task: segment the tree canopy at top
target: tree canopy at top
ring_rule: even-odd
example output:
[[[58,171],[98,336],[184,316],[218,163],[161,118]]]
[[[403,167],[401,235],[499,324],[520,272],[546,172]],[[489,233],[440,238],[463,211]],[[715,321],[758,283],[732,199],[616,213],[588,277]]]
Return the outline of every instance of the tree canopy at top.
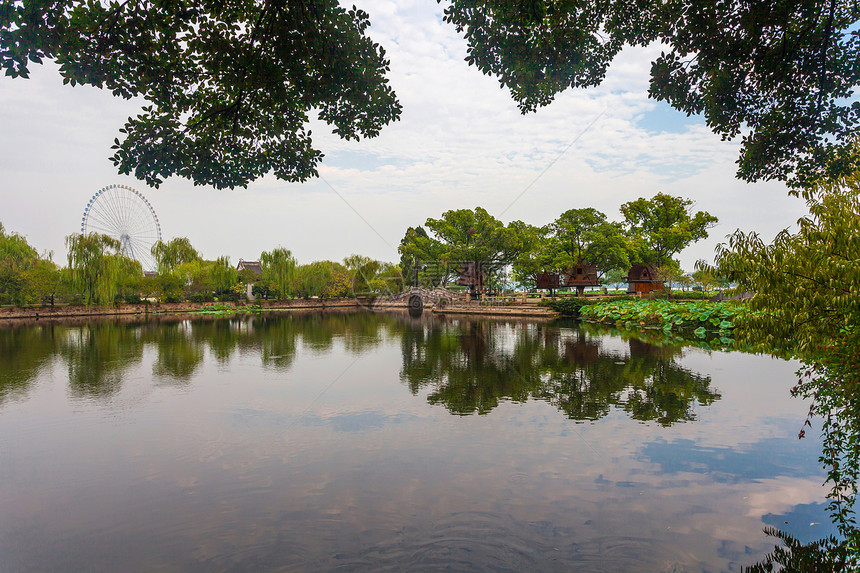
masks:
[[[148,103],[141,114],[127,121],[112,158],[122,174],[132,174],[154,186],[174,174],[217,188],[243,186],[269,172],[287,181],[303,181],[314,175],[322,154],[313,147],[307,124],[312,109],[343,138],[372,137],[400,115],[400,106],[384,74],[390,70],[383,49],[366,36],[370,16],[356,7],[346,11],[334,0],[123,1],[63,0],[40,2],[0,0],[0,64],[8,76],[27,77],[29,64],[55,58],[66,83],[96,85],[124,98],[141,97]],[[820,178],[849,175],[859,164],[850,142],[860,120],[860,106],[855,93],[860,81],[860,4],[855,0],[576,0],[445,0],[445,19],[463,33],[468,43],[467,61],[485,73],[496,75],[525,112],[544,106],[565,88],[598,86],[614,56],[626,45],[641,46],[660,41],[666,48],[652,65],[649,95],[689,114],[703,114],[709,127],[725,139],[743,137],[738,176],[747,181],[777,179],[801,186]]]
[[[625,45],[642,46],[658,41],[667,47],[651,67],[650,97],[663,101],[688,114],[703,114],[709,127],[726,140],[743,135],[738,176],[747,181],[777,179],[801,186],[823,176],[831,177],[850,174],[857,165],[857,155],[852,153],[851,139],[860,119],[860,105],[854,93],[860,81],[860,3],[850,0],[667,0],[660,2],[645,0],[521,0],[446,0],[445,19],[465,34],[469,46],[467,61],[487,74],[496,75],[503,86],[508,87],[524,113],[549,104],[558,93],[570,87],[588,87],[600,84],[612,59]]]
[[[287,181],[303,181],[314,175],[322,154],[313,147],[307,124],[312,109],[344,139],[376,136],[383,125],[399,118],[400,108],[384,74],[390,69],[383,49],[364,34],[371,23],[366,13],[358,9],[345,10],[334,0],[258,0],[141,1],[56,0],[47,2],[0,0],[0,63],[7,76],[28,78],[29,64],[55,58],[65,83],[93,85],[124,98],[141,97],[148,102],[139,116],[127,119],[123,141],[116,140],[112,160],[119,170],[157,186],[168,176],[177,175],[218,188],[244,186],[269,172]]]

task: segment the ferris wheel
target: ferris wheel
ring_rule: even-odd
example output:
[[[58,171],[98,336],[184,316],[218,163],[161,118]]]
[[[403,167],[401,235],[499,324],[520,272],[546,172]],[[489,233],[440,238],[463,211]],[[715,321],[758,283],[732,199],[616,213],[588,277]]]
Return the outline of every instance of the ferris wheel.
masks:
[[[97,191],[88,202],[82,218],[81,234],[100,233],[117,239],[120,243],[123,254],[141,263],[144,270],[155,271],[155,262],[151,252],[153,245],[162,238],[159,221],[153,208],[147,199],[138,191],[125,185],[110,185]]]

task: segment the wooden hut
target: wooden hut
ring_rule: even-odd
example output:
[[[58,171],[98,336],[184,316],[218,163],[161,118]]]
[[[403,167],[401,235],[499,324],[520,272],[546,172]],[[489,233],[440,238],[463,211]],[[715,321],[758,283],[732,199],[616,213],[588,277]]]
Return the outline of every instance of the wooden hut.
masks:
[[[558,274],[552,273],[544,272],[536,275],[536,288],[541,289],[550,289],[551,291],[560,287],[560,278]]]
[[[485,292],[487,284],[489,281],[489,265],[482,262],[469,261],[462,263],[459,274],[458,283],[461,286],[465,286],[469,287],[472,298],[476,298]]]
[[[596,265],[580,262],[567,270],[565,276],[564,286],[571,287],[576,287],[577,294],[581,296],[584,292],[585,286],[600,286]]]
[[[460,267],[458,282],[459,286],[480,287],[485,283],[488,277],[488,273],[485,265],[481,262],[471,262],[463,262]]]
[[[662,282],[656,278],[653,265],[632,265],[628,273],[627,282],[628,286],[627,291],[628,294],[646,294],[656,290],[664,290],[664,286]]]

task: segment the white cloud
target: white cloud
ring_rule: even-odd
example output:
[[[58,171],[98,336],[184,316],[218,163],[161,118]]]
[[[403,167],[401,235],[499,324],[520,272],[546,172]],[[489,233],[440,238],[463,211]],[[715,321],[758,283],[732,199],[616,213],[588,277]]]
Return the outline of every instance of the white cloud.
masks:
[[[144,192],[155,206],[166,236],[187,236],[208,258],[228,253],[233,259],[258,257],[259,252],[280,244],[292,249],[301,260],[338,259],[355,251],[386,260],[397,259],[395,248],[406,228],[450,209],[481,205],[497,215],[521,194],[502,218],[545,224],[568,208],[593,206],[618,219],[620,203],[661,191],[695,199],[698,207],[717,215],[721,222],[709,239],[684,251],[682,261],[688,269],[696,258],[712,258],[714,245],[734,228],[757,229],[767,236],[796,221],[803,207],[778,184],[747,184],[734,179],[737,143],[723,142],[700,122],[680,129],[644,129],[638,121],[658,108],[647,96],[649,63],[660,47],[626,50],[617,57],[603,85],[591,90],[570,90],[536,113],[523,116],[497,81],[465,65],[466,42],[441,20],[441,9],[434,1],[365,1],[360,4],[371,16],[370,35],[386,49],[391,60],[391,82],[404,107],[402,120],[385,128],[379,138],[358,142],[341,141],[323,124],[312,126],[317,145],[328,155],[320,171],[351,207],[319,180],[290,185],[267,176],[245,190],[229,191],[195,188],[187,180],[169,179],[158,191],[128,177],[119,177],[108,160],[110,144],[127,116],[137,113],[140,103],[118,100],[96,89],[63,87],[52,63],[34,71],[31,81],[0,78],[0,168],[2,172],[0,219],[7,228],[25,234],[38,249],[52,249],[63,258],[63,236],[75,232],[87,199],[96,189],[111,183],[126,183]]]

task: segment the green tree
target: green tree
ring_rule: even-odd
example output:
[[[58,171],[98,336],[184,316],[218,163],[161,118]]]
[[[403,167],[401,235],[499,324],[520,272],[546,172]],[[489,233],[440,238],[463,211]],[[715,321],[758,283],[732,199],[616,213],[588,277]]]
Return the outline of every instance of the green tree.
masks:
[[[544,272],[551,272],[557,270],[556,260],[557,250],[552,242],[550,226],[538,227],[516,221],[511,223],[512,228],[523,241],[524,247],[512,263],[512,277],[514,281],[528,288],[534,287],[538,275]]]
[[[152,255],[155,259],[159,274],[167,274],[174,273],[180,265],[201,259],[200,255],[193,247],[188,238],[182,237],[177,237],[167,242],[159,241],[154,244],[151,250]]]
[[[369,295],[367,296],[388,295],[401,291],[403,287],[403,279],[399,265],[375,260],[361,255],[352,255],[344,259],[344,264],[349,271],[352,287],[351,292],[353,296]]]
[[[181,263],[175,270],[173,274],[179,278],[183,287],[184,298],[189,299],[192,297],[202,296],[206,299],[210,298],[213,289],[211,265],[201,259],[195,259],[190,261]]]
[[[24,299],[29,303],[35,303],[40,304],[49,299],[50,303],[53,308],[55,302],[55,298],[61,291],[63,287],[62,272],[49,256],[41,259],[33,266],[23,273],[24,293]]]
[[[451,210],[447,211],[438,219],[428,218],[425,225],[443,245],[442,254],[447,260],[485,262],[495,262],[506,264],[512,262],[523,248],[523,239],[480,206],[473,210],[469,209]]]
[[[236,270],[231,264],[228,256],[222,256],[212,263],[211,270],[212,284],[216,294],[220,295],[226,292],[238,282],[238,275]]]
[[[549,104],[558,93],[569,88],[600,85],[612,60],[625,45],[642,46],[659,41],[664,50],[652,64],[649,97],[665,101],[686,114],[702,114],[708,126],[726,140],[742,136],[738,176],[747,181],[778,179],[801,185],[822,176],[848,175],[857,165],[857,154],[852,151],[852,139],[860,120],[860,108],[853,96],[860,82],[860,34],[857,30],[860,8],[856,2],[790,0],[765,4],[751,0],[721,2],[716,0],[659,2],[586,0],[574,3],[537,0],[526,2],[447,0],[444,19],[465,35],[468,45],[467,61],[485,73],[497,76],[501,85],[508,88],[524,113]]]
[[[74,234],[66,237],[66,244],[68,251],[68,266],[71,272],[71,285],[82,294],[86,305],[95,303],[107,306],[113,303],[115,295],[120,292],[120,284],[130,274],[143,274],[140,263],[121,255],[121,242],[106,235],[93,233],[86,235]]]
[[[244,268],[237,273],[238,278],[238,282],[244,285],[253,284],[260,281],[261,278],[255,271],[248,268]]]
[[[124,140],[115,140],[113,161],[122,173],[130,173],[154,186],[173,173],[218,188],[243,185],[271,171],[279,178],[298,182],[314,175],[321,153],[313,148],[307,126],[312,109],[343,138],[374,137],[386,123],[400,118],[400,107],[384,75],[389,69],[383,48],[366,36],[370,16],[356,8],[346,11],[333,0],[308,0],[299,4],[244,0],[228,4],[58,1],[46,3],[5,1],[0,7],[0,64],[11,77],[28,77],[28,64],[55,58],[65,82],[106,88],[119,97],[142,97],[148,105],[123,128]],[[467,61],[509,88],[524,113],[548,104],[564,89],[599,85],[615,55],[626,45],[643,46],[659,41],[665,49],[652,64],[649,95],[689,114],[702,114],[713,131],[727,139],[742,137],[738,176],[746,180],[781,179],[801,186],[821,176],[847,175],[859,162],[850,142],[860,119],[860,107],[851,99],[860,81],[860,35],[856,28],[860,10],[856,2],[790,0],[766,5],[750,0],[727,2],[690,0],[666,2],[584,0],[574,3],[537,0],[526,2],[447,0],[444,19],[464,34],[468,44]]]
[[[158,298],[160,294],[160,276],[143,276],[137,284],[137,292],[139,297],[143,300],[154,298]]]
[[[383,125],[399,118],[400,108],[385,76],[390,68],[383,49],[365,34],[370,24],[368,15],[355,7],[346,11],[334,0],[307,0],[299,3],[244,0],[229,3],[124,1],[107,3],[75,0],[46,3],[4,1],[0,6],[0,63],[8,76],[28,78],[30,64],[53,58],[59,63],[64,83],[85,84],[110,90],[116,97],[144,99],[144,111],[124,124],[122,141],[116,140],[112,160],[122,174],[131,174],[156,187],[168,176],[177,175],[218,188],[243,186],[271,171],[282,180],[303,181],[314,175],[322,154],[313,147],[308,127],[311,111],[345,139],[376,136]]]
[[[26,238],[16,233],[7,233],[0,222],[0,303],[20,305],[26,303],[25,288],[25,274],[36,266],[39,261],[38,251],[27,243]]]
[[[319,261],[308,264],[299,266],[297,270],[298,281],[297,288],[298,293],[302,298],[323,297],[325,292],[326,288],[332,280],[334,276],[333,264],[329,261]],[[347,289],[349,283],[347,274]]]
[[[694,273],[693,271],[692,276],[695,283],[701,286],[703,293],[709,292],[719,285],[718,275],[716,269],[703,260],[696,261]]]
[[[182,280],[179,276],[172,274],[160,274],[154,278],[155,283],[154,294],[161,302],[179,302],[183,296],[183,284]]]
[[[658,193],[650,199],[642,198],[623,204],[620,209],[625,218],[628,233],[642,244],[642,250],[632,258],[641,258],[640,262],[645,262],[662,266],[669,264],[673,256],[692,243],[708,237],[707,230],[715,225],[719,219],[705,211],[691,212],[693,200]]]
[[[620,224],[608,222],[604,214],[593,208],[568,210],[560,215],[551,226],[553,247],[556,253],[554,257],[554,270],[563,271],[576,264],[586,262],[596,265],[599,279],[611,268],[627,268],[630,264],[623,229]]]
[[[809,208],[809,216],[801,218],[797,232],[781,231],[770,244],[765,244],[756,233],[735,232],[727,243],[718,247],[716,262],[719,272],[738,284],[738,290],[757,293],[749,303],[752,311],[735,330],[738,339],[765,352],[797,354],[803,359],[800,381],[792,392],[814,400],[811,412],[823,418],[823,453],[821,459],[827,469],[830,486],[831,509],[841,532],[856,556],[860,554],[860,536],[854,520],[854,506],[860,468],[860,334],[860,177],[860,171],[849,177],[819,184],[802,192]]]
[[[611,285],[616,290],[620,288],[622,284],[626,283],[628,274],[628,269],[616,268],[615,269],[611,269],[604,274],[602,282],[607,285]]]
[[[405,281],[410,285],[414,282],[415,265],[418,266],[419,284],[427,286],[446,285],[456,274],[458,270],[448,265],[445,256],[445,247],[442,242],[429,236],[422,226],[408,228],[398,248],[401,257],[400,264]]]
[[[653,267],[653,278],[658,281],[662,282],[668,299],[671,299],[672,288],[674,284],[685,283],[685,275],[678,262],[670,259],[669,259],[662,265]]]
[[[353,295],[353,286],[352,277],[349,270],[341,263],[329,261],[320,262],[322,274],[326,277],[326,281],[322,288],[320,296],[324,298],[344,298]]]
[[[282,299],[287,298],[295,283],[297,263],[290,251],[282,247],[279,247],[269,252],[265,252],[261,253],[260,260],[263,272],[263,278],[276,288],[278,294],[278,298]]]
[[[399,264],[388,262],[382,262],[381,267],[378,273],[374,278],[371,284],[373,291],[378,294],[386,294],[400,292],[404,289],[403,273]]]
[[[422,278],[433,284],[445,284],[453,277],[458,276],[461,264],[465,262],[481,263],[483,269],[490,272],[497,271],[514,262],[520,254],[529,250],[533,236],[525,223],[515,221],[507,226],[480,207],[473,209],[447,210],[439,219],[427,218],[425,226],[432,236],[422,227],[408,229],[398,249],[401,255],[401,261],[408,261],[409,269],[416,262],[420,265]]]
[[[480,263],[484,272],[496,271],[515,261],[519,255],[531,246],[529,242],[533,235],[522,232],[525,227],[525,223],[513,222],[507,226],[479,206],[473,210],[469,209],[452,210],[446,211],[439,219],[427,218],[425,225],[435,236],[440,245],[440,255],[443,260],[449,262],[467,262]]]

